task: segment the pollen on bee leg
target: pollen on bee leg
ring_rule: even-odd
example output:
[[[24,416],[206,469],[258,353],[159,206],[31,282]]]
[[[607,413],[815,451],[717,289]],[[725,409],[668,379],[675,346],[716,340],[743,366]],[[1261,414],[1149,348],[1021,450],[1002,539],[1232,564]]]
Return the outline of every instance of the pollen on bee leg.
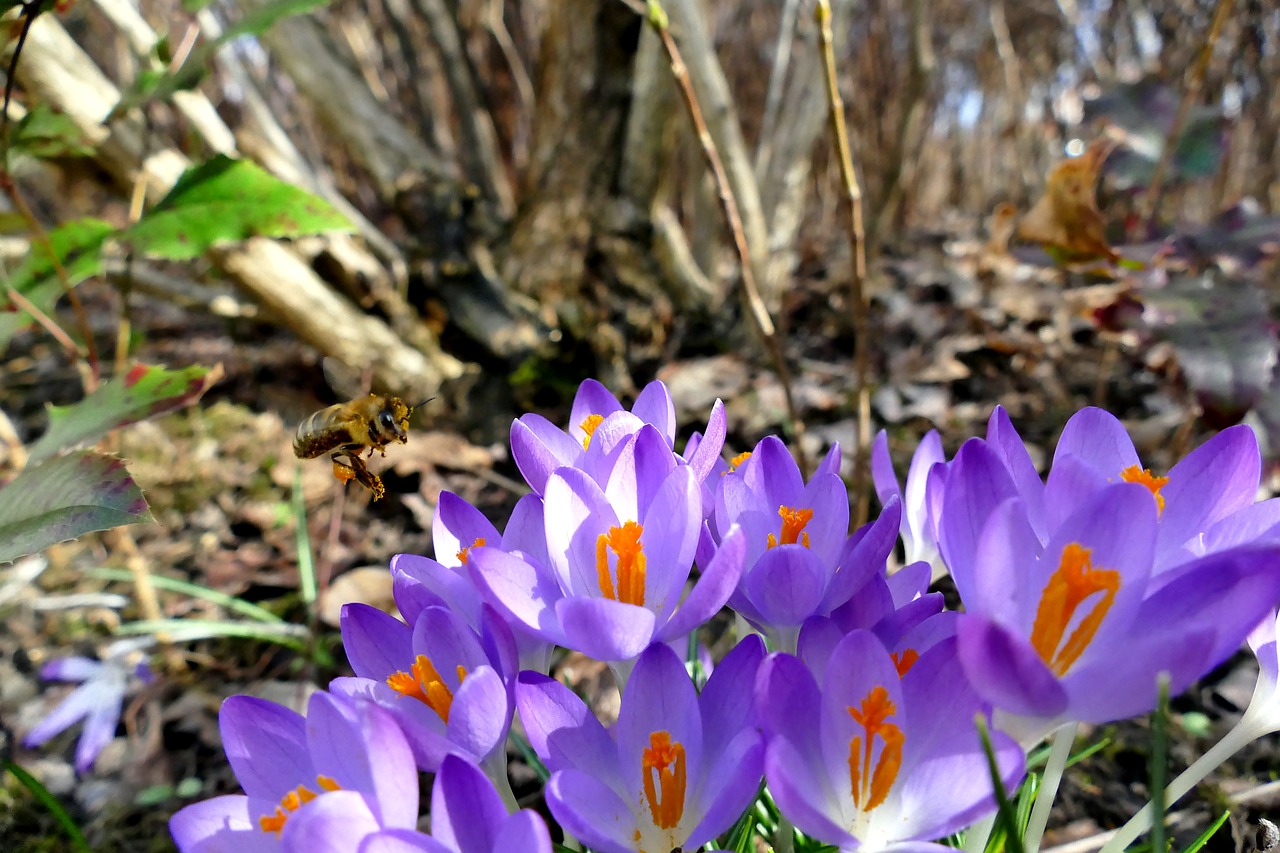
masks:
[[[348,465],[334,458],[333,465],[334,476],[344,484],[352,480],[357,478],[356,471],[349,465]]]

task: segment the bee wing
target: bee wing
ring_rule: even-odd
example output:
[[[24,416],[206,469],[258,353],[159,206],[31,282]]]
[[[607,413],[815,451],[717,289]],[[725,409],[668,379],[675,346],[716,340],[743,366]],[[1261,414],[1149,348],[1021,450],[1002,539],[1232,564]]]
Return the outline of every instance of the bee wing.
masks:
[[[351,399],[361,398],[369,393],[370,389],[371,369],[366,369],[363,373],[338,359],[326,356],[322,361],[322,368],[326,379],[331,388],[340,396]]]

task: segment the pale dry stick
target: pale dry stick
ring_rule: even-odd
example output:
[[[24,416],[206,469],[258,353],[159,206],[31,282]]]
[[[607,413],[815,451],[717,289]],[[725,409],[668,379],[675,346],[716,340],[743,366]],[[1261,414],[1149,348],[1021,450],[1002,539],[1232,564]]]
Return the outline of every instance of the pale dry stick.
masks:
[[[775,326],[756,285],[748,248],[735,196],[716,146],[709,131],[678,46],[671,34],[667,18],[658,0],[648,0],[646,7],[635,0],[621,0],[644,17],[661,39],[669,59],[673,76],[684,100],[698,138],[715,180],[723,212],[727,220],[740,262],[739,290],[746,312],[752,319],[765,344],[783,390],[792,432],[793,445],[802,474],[808,474],[807,460],[801,441],[805,428],[795,405],[789,369],[786,364]]]
[[[1186,81],[1186,87],[1171,126],[1164,142],[1164,146],[1144,196],[1143,211],[1135,221],[1145,223],[1148,232],[1156,226],[1163,181],[1171,163],[1178,139],[1188,118],[1193,104],[1200,92],[1220,34],[1233,8],[1233,0],[1218,0],[1213,21],[1201,47],[1199,56]]]
[[[831,8],[829,0],[818,0],[815,12],[819,27],[827,93],[830,104],[830,119],[844,188],[848,198],[851,219],[849,235],[853,261],[851,279],[852,320],[855,338],[854,365],[858,418],[855,450],[853,490],[857,497],[854,527],[866,521],[869,514],[869,491],[867,487],[868,451],[871,444],[869,335],[870,327],[865,285],[867,273],[866,240],[861,190],[853,163],[844,113],[844,104],[839,91],[831,24]]]
[[[107,532],[106,537],[112,549],[119,553],[123,554],[126,566],[131,574],[138,603],[146,620],[161,620],[162,614],[155,588],[153,584],[148,562],[142,555],[133,536],[126,528],[120,527]],[[163,633],[156,633],[155,638],[160,645],[168,666],[174,672],[182,672],[185,668],[185,662],[181,653],[172,645],[169,637]]]
[[[774,60],[767,87],[765,105],[755,157],[754,167],[757,175],[763,175],[768,171],[772,154],[772,141],[782,100],[785,79],[790,64],[791,46],[795,33],[799,0],[786,0],[780,12],[781,18],[775,49]]]

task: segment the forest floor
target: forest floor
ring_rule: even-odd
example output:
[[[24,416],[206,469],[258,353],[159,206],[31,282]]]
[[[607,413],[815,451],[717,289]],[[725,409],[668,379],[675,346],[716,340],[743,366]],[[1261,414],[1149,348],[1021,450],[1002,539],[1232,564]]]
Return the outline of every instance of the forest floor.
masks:
[[[146,493],[157,523],[128,529],[145,570],[254,602],[310,629],[304,652],[253,639],[218,639],[178,645],[157,655],[156,681],[129,696],[117,735],[88,774],[73,770],[77,726],[37,751],[21,747],[20,738],[71,688],[39,680],[41,663],[68,654],[97,655],[121,622],[141,618],[128,583],[106,580],[95,570],[130,566],[118,537],[89,536],[0,571],[0,755],[11,755],[67,806],[97,851],[171,851],[166,819],[188,802],[237,790],[218,741],[217,708],[229,694],[249,693],[298,706],[311,690],[346,672],[335,617],[343,601],[391,605],[388,560],[399,552],[431,554],[431,519],[441,490],[456,492],[502,525],[521,487],[500,425],[523,411],[491,412],[485,424],[464,422],[438,406],[427,406],[409,441],[371,465],[387,482],[387,498],[374,504],[365,491],[337,484],[325,459],[299,463],[290,451],[294,428],[310,412],[333,401],[314,353],[265,323],[220,320],[140,298],[134,320],[145,333],[138,358],[172,366],[221,363],[227,378],[193,408],[121,431],[117,447]],[[1088,312],[1110,298],[1112,284],[1038,267],[990,266],[974,242],[921,234],[910,254],[884,260],[874,279],[875,428],[885,428],[900,472],[924,431],[939,428],[949,454],[970,436],[981,435],[993,405],[1004,405],[1039,463],[1046,463],[1065,418],[1084,404],[1104,405],[1127,423],[1146,464],[1161,471],[1209,434],[1197,424],[1169,351],[1098,331]],[[830,268],[810,263],[780,318],[796,374],[794,390],[806,427],[801,445],[812,460],[834,440],[846,447],[845,474],[852,477],[852,346],[844,286]],[[1141,720],[1084,731],[1079,746],[1102,741],[1105,746],[1069,770],[1045,846],[1078,841],[1119,825],[1148,799],[1148,721]],[[731,432],[725,451],[739,453],[783,424],[782,388],[761,360],[724,352],[685,357],[656,371],[672,390],[684,435],[704,424],[715,397],[726,401]],[[1280,803],[1273,779],[1280,760],[1275,736],[1256,743],[1178,806],[1177,842],[1192,838],[1233,801],[1233,819],[1208,845],[1216,853],[1248,849],[1255,821]],[[1244,652],[1174,702],[1170,761],[1175,774],[1225,732],[1248,702],[1257,668]],[[0,404],[31,440],[43,427],[43,405],[76,399],[76,373],[34,333],[17,339],[1,369]],[[0,851],[68,850],[51,817],[8,775],[0,786]],[[162,590],[159,600],[165,617],[226,620],[229,613],[199,597]],[[299,547],[313,552],[321,601],[313,620],[299,597]],[[607,704],[608,677],[578,661],[575,678]],[[539,411],[564,424],[570,399],[562,396]],[[587,373],[557,380],[573,388]],[[310,542],[299,545],[300,516]],[[292,499],[300,484],[303,514]]]

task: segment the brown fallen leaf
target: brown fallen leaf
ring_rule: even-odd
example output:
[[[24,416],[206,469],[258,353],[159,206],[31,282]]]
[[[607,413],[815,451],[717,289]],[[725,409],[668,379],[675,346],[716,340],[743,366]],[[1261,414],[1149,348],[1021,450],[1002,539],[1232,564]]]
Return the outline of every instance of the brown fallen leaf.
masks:
[[[1095,140],[1083,155],[1058,164],[1049,172],[1044,194],[1018,224],[1017,237],[1041,244],[1057,264],[1067,264],[1100,260],[1117,261],[1119,256],[1105,239],[1103,217],[1097,206],[1095,190],[1100,168],[1116,144],[1106,138]]]

